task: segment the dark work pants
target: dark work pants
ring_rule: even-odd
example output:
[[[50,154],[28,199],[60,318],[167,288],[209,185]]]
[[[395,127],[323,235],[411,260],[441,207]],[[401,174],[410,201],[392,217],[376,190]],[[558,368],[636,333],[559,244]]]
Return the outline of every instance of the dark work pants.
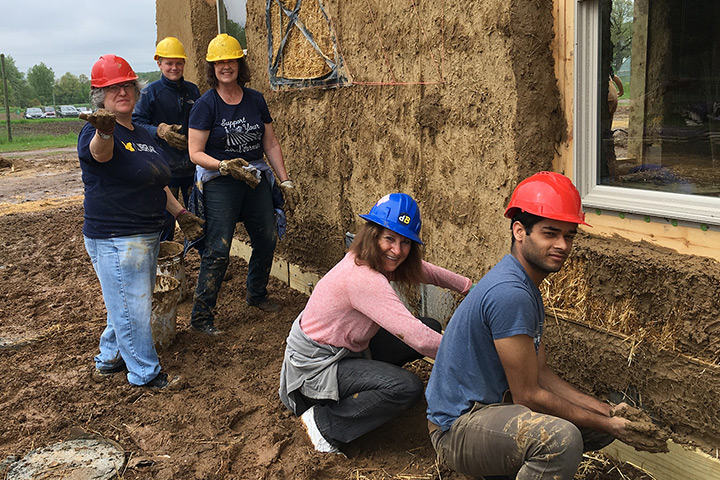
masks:
[[[383,424],[416,403],[423,395],[424,387],[420,379],[413,373],[401,368],[405,363],[424,357],[383,328],[370,341],[369,348],[373,359],[353,358],[345,359],[338,362],[338,370],[339,402],[325,401],[320,402],[304,397],[308,406],[315,404],[315,420],[318,428],[325,439],[334,444],[348,443]],[[436,320],[428,318],[420,318],[423,323],[439,332],[442,326]]]

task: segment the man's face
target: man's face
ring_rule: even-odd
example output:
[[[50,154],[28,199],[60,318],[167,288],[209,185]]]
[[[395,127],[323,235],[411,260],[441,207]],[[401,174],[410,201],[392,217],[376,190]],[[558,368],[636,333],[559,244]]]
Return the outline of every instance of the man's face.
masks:
[[[183,76],[185,60],[180,58],[162,58],[158,60],[158,65],[163,75],[167,78],[172,81],[176,81],[180,80]]]
[[[577,230],[577,224],[549,219],[543,219],[534,226],[529,235],[519,221],[512,225],[516,243],[515,255],[521,262],[533,280],[541,280],[550,273],[559,271],[570,253]]]

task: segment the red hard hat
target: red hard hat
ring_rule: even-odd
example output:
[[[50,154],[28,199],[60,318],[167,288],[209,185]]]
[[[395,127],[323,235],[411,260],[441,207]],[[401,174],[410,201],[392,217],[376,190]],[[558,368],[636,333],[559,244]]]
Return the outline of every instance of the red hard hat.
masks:
[[[585,215],[582,209],[580,194],[569,178],[554,172],[543,171],[535,174],[522,181],[514,190],[504,216],[511,219],[517,214],[519,210],[545,218],[567,222],[588,225],[585,221]]]
[[[130,81],[136,80],[138,77],[133,70],[127,61],[121,57],[111,54],[107,54],[100,57],[93,66],[91,72],[91,86],[95,88],[105,87]]]

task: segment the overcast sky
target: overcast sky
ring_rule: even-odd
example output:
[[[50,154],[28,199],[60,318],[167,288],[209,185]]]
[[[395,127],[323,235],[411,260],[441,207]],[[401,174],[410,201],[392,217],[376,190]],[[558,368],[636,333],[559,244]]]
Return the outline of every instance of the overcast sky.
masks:
[[[157,36],[155,9],[155,0],[122,0],[118,2],[102,2],[87,0],[3,0],[0,10],[0,52],[12,57],[19,71],[26,74],[28,69],[42,62],[54,71],[56,80],[67,72],[76,75],[84,74],[89,77],[92,66],[101,55],[111,53],[125,58],[136,72],[157,71],[157,65],[153,59]],[[229,16],[241,24],[245,25],[245,0],[226,0]]]
[[[100,2],[88,0],[63,1],[59,0],[4,1],[0,11],[0,52],[13,58],[18,69],[25,74],[29,68],[42,62],[52,69],[57,79],[67,72],[77,75],[84,74],[89,77],[92,64],[103,54],[111,53],[124,57],[137,72],[152,71],[158,69],[153,57],[156,40],[155,0],[123,0],[119,2]]]

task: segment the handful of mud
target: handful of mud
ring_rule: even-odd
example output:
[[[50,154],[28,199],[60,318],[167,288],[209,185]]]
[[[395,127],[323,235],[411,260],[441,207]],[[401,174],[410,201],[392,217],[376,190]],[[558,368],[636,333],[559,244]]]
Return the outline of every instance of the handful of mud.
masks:
[[[653,453],[665,453],[669,451],[667,444],[669,439],[669,435],[667,431],[655,425],[647,414],[641,410],[624,404],[622,404],[611,409],[611,416],[616,417],[620,417],[630,420],[626,427],[628,434],[626,437],[618,439],[640,451],[647,451]]]

